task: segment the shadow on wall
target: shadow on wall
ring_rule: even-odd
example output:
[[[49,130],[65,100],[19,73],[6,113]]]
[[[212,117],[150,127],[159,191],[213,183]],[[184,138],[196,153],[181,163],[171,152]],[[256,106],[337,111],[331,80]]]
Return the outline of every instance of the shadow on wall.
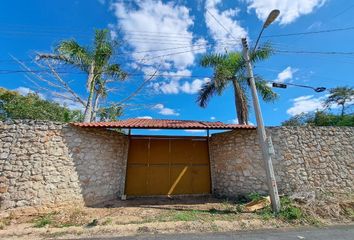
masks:
[[[68,149],[68,153],[74,164],[76,174],[71,175],[71,181],[76,181],[80,184],[80,189],[85,205],[90,206],[120,197],[123,193],[124,189],[128,145],[128,137],[116,131],[102,129],[82,128],[68,126],[63,129],[63,140]]]

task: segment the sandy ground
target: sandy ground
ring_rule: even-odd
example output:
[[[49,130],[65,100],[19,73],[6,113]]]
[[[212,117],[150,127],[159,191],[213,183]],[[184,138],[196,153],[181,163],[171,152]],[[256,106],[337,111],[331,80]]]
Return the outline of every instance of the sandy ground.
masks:
[[[154,198],[132,199],[125,201],[115,201],[109,202],[93,207],[65,207],[53,209],[31,210],[3,214],[2,223],[2,230],[0,230],[0,239],[28,239],[69,238],[81,238],[93,236],[98,237],[111,236],[109,235],[129,236],[140,234],[209,232],[245,230],[290,227],[295,225],[274,218],[268,219],[253,213],[241,213],[239,210],[239,205],[223,200],[210,197],[200,197],[196,198],[182,198],[172,199],[164,198],[158,199]]]

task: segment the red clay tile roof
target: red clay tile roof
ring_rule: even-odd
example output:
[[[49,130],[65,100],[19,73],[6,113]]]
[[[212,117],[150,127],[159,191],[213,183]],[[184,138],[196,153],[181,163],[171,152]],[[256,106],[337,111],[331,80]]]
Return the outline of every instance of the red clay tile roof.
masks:
[[[71,123],[75,126],[81,127],[102,128],[121,128],[144,129],[254,129],[257,127],[249,125],[231,124],[227,124],[220,122],[195,121],[189,120],[184,120],[150,119],[127,119],[125,120],[121,120],[113,122],[102,122],[80,123]]]

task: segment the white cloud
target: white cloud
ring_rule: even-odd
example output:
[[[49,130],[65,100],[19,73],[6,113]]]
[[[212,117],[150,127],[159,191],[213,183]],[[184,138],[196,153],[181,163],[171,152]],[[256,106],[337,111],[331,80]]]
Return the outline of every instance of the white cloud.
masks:
[[[305,96],[301,96],[297,98],[290,100],[293,102],[293,106],[291,107],[287,110],[287,114],[291,115],[292,116],[303,113],[308,113],[314,111],[321,110],[325,107],[323,107],[323,103],[324,97],[315,98],[313,95],[307,95]]]
[[[79,103],[70,99],[72,96],[68,93],[58,93],[53,97],[48,98],[48,97],[43,94],[36,92],[29,88],[21,86],[13,90],[24,96],[26,96],[31,93],[35,93],[42,99],[52,101],[57,103],[61,105],[62,106],[66,107],[71,110],[84,110],[84,108],[81,103]]]
[[[163,104],[157,104],[152,108],[158,110],[159,112],[159,114],[164,115],[170,115],[179,116],[180,114],[173,109],[165,107]]]
[[[286,81],[287,80],[291,80],[293,78],[294,72],[295,74],[298,70],[299,69],[295,69],[289,66],[288,67],[278,74],[277,78],[273,81],[277,82],[282,83]]]
[[[155,90],[156,91],[161,92],[165,94],[177,94],[181,92],[189,94],[194,94],[198,92],[201,89],[202,85],[210,80],[209,78],[206,78],[202,79],[196,79],[190,82],[188,81],[183,82],[185,83],[179,83],[181,82],[177,80],[173,80],[169,82],[154,83],[153,86]]]
[[[302,15],[306,15],[311,13],[318,8],[324,5],[327,0],[245,0],[248,4],[248,10],[254,9],[258,18],[264,21],[267,17],[271,10],[275,9],[279,9],[280,11],[279,21],[281,25],[289,24],[293,22]]]
[[[183,131],[186,131],[184,132],[197,133],[206,132],[206,130],[196,129],[187,129]]]
[[[208,30],[216,44],[215,50],[219,52],[223,52],[225,48],[229,49],[235,48],[239,49],[241,44],[241,38],[248,36],[247,31],[241,26],[239,21],[233,19],[238,15],[240,10],[235,8],[236,9],[230,9],[223,11],[218,10],[218,5],[222,4],[222,0],[207,0],[205,4],[205,15],[206,23]],[[227,43],[233,42],[233,45],[227,44]],[[238,40],[235,44],[235,37]],[[226,32],[225,28],[228,30]]]
[[[74,101],[69,98],[73,97],[68,93],[61,93],[59,94],[63,96],[56,96],[50,99],[53,101],[61,105],[62,106],[66,107],[71,110],[77,110],[84,111],[84,107],[81,103]]]
[[[174,68],[178,70],[182,70],[194,64],[196,54],[205,52],[204,46],[206,42],[203,38],[197,38],[190,29],[193,25],[193,18],[189,15],[189,10],[186,6],[178,5],[172,2],[164,3],[160,0],[147,0],[145,1],[131,1],[131,3],[117,1],[111,4],[111,8],[117,18],[117,22],[116,29],[120,29],[125,35],[125,38],[133,49],[132,55],[135,60],[140,60],[144,57],[144,64],[163,67]],[[178,54],[172,54],[177,52],[185,52]],[[202,45],[194,47],[193,44]],[[166,51],[167,48],[171,50]],[[167,55],[163,57],[159,56]]]
[[[216,117],[213,116],[209,118],[212,120],[216,120]]]
[[[237,117],[236,119],[229,120],[229,122],[231,122],[233,124],[239,124]]]
[[[195,79],[194,81],[190,82],[184,82],[184,84],[180,86],[181,91],[185,93],[192,94],[194,94],[198,92],[201,88],[203,84],[211,80],[207,79],[209,78],[205,78],[203,79]]]
[[[177,81],[172,81],[168,83],[157,83],[156,87],[158,87],[154,89],[159,90],[165,94],[178,94],[179,92],[179,87],[180,89],[179,82]]]
[[[32,89],[25,87],[21,87],[23,86],[19,87],[13,90],[16,91],[21,95],[26,96],[31,93],[33,94],[36,93],[41,99],[45,99],[45,95],[42,94],[34,91]]]
[[[20,94],[24,96],[28,95],[30,93],[34,93],[34,91],[29,88],[25,87],[19,87],[13,90],[16,91]]]
[[[314,23],[310,25],[307,29],[308,31],[313,30],[317,30],[321,28],[323,24],[323,22],[321,21],[315,21]]]
[[[290,100],[293,102],[293,106],[291,107],[287,110],[287,114],[291,115],[292,116],[303,113],[307,113],[315,111],[320,111],[325,109],[324,103],[325,99],[329,96],[327,93],[327,95],[316,98],[315,99],[314,95],[309,95],[301,96],[297,98]],[[334,109],[338,109],[340,105],[334,104],[333,104],[329,106],[329,108]],[[354,100],[349,103],[347,104],[354,104]]]
[[[233,124],[239,124],[237,117],[236,119],[229,120],[229,122],[231,122]],[[255,124],[249,121],[248,120],[248,125],[254,126]]]
[[[138,116],[137,119],[154,119],[150,116]]]

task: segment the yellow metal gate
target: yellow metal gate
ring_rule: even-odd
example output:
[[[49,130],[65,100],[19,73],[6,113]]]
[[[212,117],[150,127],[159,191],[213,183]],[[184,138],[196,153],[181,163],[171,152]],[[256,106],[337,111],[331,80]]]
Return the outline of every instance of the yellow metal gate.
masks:
[[[126,188],[126,194],[129,196],[143,196],[166,195],[199,194],[206,194],[210,193],[210,168],[207,137],[177,137],[173,138],[159,137],[131,137],[128,156]]]

